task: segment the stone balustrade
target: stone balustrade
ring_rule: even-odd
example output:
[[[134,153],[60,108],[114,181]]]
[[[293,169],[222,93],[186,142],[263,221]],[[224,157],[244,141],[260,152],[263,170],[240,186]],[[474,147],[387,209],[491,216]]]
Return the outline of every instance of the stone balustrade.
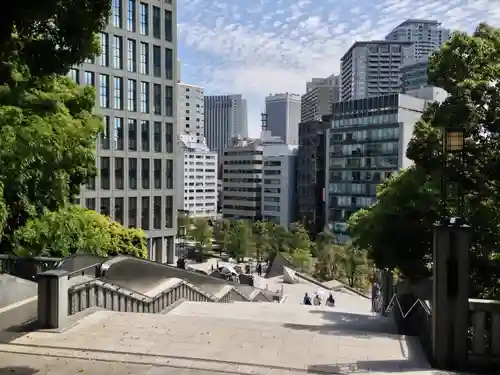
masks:
[[[469,299],[470,323],[471,340],[469,348],[470,361],[478,362],[483,365],[488,365],[488,362],[500,362],[500,301],[479,299]]]

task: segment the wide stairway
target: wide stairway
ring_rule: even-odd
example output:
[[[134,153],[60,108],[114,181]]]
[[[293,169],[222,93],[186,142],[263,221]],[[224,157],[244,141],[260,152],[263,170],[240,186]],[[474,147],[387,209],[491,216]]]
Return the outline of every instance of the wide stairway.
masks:
[[[77,367],[86,373],[101,374],[125,371],[124,365],[135,374],[190,374],[194,375],[239,374],[355,374],[359,373],[382,374],[392,373],[433,374],[416,342],[409,338],[395,334],[391,323],[386,319],[370,313],[358,314],[343,312],[341,307],[330,308],[288,304],[264,304],[236,302],[229,304],[210,304],[195,302],[184,302],[165,314],[132,314],[108,311],[100,311],[84,318],[75,326],[60,333],[33,332],[8,344],[0,345],[0,363],[12,366],[22,362],[22,353],[30,353],[29,366],[50,373],[64,373]],[[72,359],[54,361],[54,357]]]

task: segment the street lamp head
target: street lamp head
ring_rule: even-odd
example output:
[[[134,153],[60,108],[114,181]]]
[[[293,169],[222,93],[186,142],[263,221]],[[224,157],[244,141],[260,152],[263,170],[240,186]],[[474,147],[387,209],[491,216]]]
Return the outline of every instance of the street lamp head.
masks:
[[[453,131],[449,131],[445,132],[446,141],[445,143],[446,151],[452,153],[463,151],[464,147],[465,140],[464,136],[464,132],[459,130],[451,130]]]

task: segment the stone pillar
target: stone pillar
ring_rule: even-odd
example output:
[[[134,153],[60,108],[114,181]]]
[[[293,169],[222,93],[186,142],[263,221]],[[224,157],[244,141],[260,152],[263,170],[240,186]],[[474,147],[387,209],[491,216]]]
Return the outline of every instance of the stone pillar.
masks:
[[[169,236],[165,237],[166,250],[167,260],[167,264],[175,264],[176,261],[174,251],[174,237],[172,236]]]
[[[165,263],[166,261],[166,255],[164,249],[163,239],[162,237],[158,237],[153,239],[153,243],[155,255],[155,261],[159,263]]]
[[[69,272],[58,269],[43,272],[38,275],[38,323],[44,328],[61,328],[66,325],[68,316],[68,304],[69,300],[68,291],[69,282],[68,278]]]
[[[436,368],[458,370],[462,368],[467,359],[468,299],[469,265],[468,252],[470,248],[470,228],[466,225],[452,225],[445,222],[435,225],[433,251],[433,286],[432,323],[432,353]]]

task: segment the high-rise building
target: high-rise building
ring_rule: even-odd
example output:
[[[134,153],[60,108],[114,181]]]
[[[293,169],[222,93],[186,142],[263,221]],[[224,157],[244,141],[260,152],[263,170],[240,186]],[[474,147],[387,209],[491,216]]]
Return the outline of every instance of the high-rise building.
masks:
[[[344,102],[334,103],[326,140],[328,153],[327,162],[328,175],[326,201],[328,226],[340,241],[346,240],[346,223],[351,214],[360,209],[370,206],[376,202],[376,187],[396,171],[409,166],[413,162],[406,157],[406,151],[415,124],[420,118],[428,103],[437,99],[430,97],[423,99],[401,94],[386,95]]]
[[[404,63],[401,67],[402,84],[402,88],[401,92],[405,93],[412,90],[417,90],[421,88],[429,86],[428,81],[428,57],[424,57],[417,60],[410,60]]]
[[[441,23],[435,20],[409,19],[396,26],[386,37],[385,40],[390,41],[409,41],[413,42],[413,52],[412,59],[416,60],[423,57],[427,57],[434,51],[438,49],[449,39],[451,34],[450,30],[442,27]]]
[[[214,96],[204,96],[204,107],[205,113],[204,115],[205,135],[208,147],[212,151],[216,151],[219,156],[219,160],[222,160],[222,156],[224,149],[230,145],[233,137],[248,137],[248,125],[247,102],[241,95],[216,95]]]
[[[413,42],[409,41],[365,41],[354,43],[341,59],[341,101],[348,101],[370,97],[399,93],[401,90],[401,79],[400,68],[404,61],[413,57]]]
[[[200,142],[196,135],[182,134],[178,136],[180,151],[177,162],[177,173],[179,204],[185,212],[188,212],[190,217],[206,217],[215,218],[217,211],[218,192],[217,189],[217,153],[210,151],[204,142]]]
[[[103,117],[104,129],[97,146],[97,162],[98,176],[81,189],[80,204],[108,216],[128,227],[144,228],[148,236],[149,258],[161,262],[174,263],[175,252],[174,245],[177,212],[175,203],[174,158],[176,125],[177,61],[176,0],[161,2],[150,0],[115,0],[112,4],[109,26],[100,34],[101,55],[73,68],[69,73],[77,83],[96,87],[97,110]]]
[[[340,101],[340,76],[332,75],[326,78],[314,78],[306,84],[306,93],[301,98],[301,122],[304,122],[314,120],[321,120],[322,116],[331,113],[331,109],[332,103]]]
[[[301,117],[301,99],[299,94],[283,93],[279,94],[271,95],[265,98],[265,111],[267,115],[267,128],[271,133],[274,136],[280,137],[284,143],[291,145],[298,145],[298,127]]]
[[[178,117],[177,122],[179,134],[187,134],[194,135],[198,143],[205,143],[204,118],[204,89],[201,87],[184,83],[180,83],[178,86]]]

